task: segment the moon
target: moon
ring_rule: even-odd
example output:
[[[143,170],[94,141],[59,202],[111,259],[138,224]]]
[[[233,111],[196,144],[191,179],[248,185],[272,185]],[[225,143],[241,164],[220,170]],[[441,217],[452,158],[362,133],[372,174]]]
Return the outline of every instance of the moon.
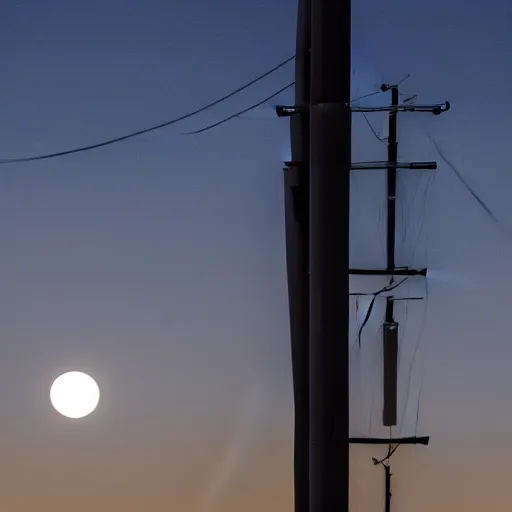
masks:
[[[99,386],[92,377],[82,372],[76,371],[71,371],[61,375],[55,379],[50,389],[50,400],[55,410],[62,415],[68,418],[75,419],[83,418],[91,414],[96,408],[99,402],[100,396]]]

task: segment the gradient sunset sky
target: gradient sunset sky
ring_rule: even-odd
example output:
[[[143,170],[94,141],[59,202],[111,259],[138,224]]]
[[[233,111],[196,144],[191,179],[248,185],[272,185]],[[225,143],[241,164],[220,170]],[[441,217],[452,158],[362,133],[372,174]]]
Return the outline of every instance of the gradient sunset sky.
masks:
[[[131,512],[154,509],[187,512],[292,511],[291,436],[293,420],[284,245],[281,161],[288,156],[288,122],[274,119],[270,104],[201,136],[181,136],[256,102],[293,80],[292,64],[234,99],[180,125],[99,150],[53,160],[0,167],[0,299],[1,507],[17,512]],[[402,91],[418,94],[421,102],[452,100],[453,108],[445,117],[417,116],[400,119],[400,160],[438,159],[428,136],[433,135],[470,184],[490,206],[501,223],[496,227],[442,161],[436,176],[400,174],[401,214],[403,218],[397,251],[404,265],[429,265],[428,300],[396,310],[403,327],[400,374],[401,433],[432,435],[430,448],[400,448],[393,461],[395,512],[506,510],[512,503],[508,468],[512,449],[505,440],[512,429],[510,311],[512,236],[510,150],[511,4],[503,0],[476,2],[353,1],[354,95],[375,91],[382,82],[395,82],[410,73]],[[0,101],[0,160],[61,150],[97,142],[164,121],[215,100],[294,54],[296,0],[241,2],[105,0],[101,2],[4,0],[0,20],[0,60],[3,65]],[[357,175],[352,182],[352,262],[363,267],[382,263],[383,173]],[[378,433],[380,305],[363,338],[363,349],[353,352],[352,432],[364,435]],[[50,408],[48,390],[56,375],[75,368],[92,374],[103,390],[97,412],[82,421],[67,421]],[[359,448],[353,450],[352,512],[374,512],[383,508],[383,474],[370,463],[375,451]],[[354,119],[354,160],[384,159],[384,148],[361,118]],[[425,282],[411,280],[403,294],[425,294]],[[381,283],[353,280],[353,291],[372,290]],[[355,329],[366,304],[362,300],[351,325]],[[377,116],[371,120],[380,131],[386,119]],[[292,90],[275,101],[292,102]]]

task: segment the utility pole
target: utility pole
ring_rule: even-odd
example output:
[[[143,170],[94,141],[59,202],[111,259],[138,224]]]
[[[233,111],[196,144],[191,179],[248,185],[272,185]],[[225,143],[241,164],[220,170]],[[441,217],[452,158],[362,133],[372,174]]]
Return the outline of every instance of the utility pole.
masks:
[[[299,0],[297,27],[295,70],[295,105],[302,106],[299,114],[290,116],[291,148],[293,164],[284,169],[285,228],[286,232],[286,249],[292,365],[295,419],[294,425],[294,512],[309,512],[309,506],[309,137],[309,117],[308,108],[310,97],[310,59],[311,35],[310,0]]]
[[[292,160],[285,163],[285,219],[289,306],[295,410],[294,468],[295,492],[295,512],[349,512],[349,444],[388,445],[388,456],[381,460],[373,459],[376,465],[383,465],[385,470],[385,512],[391,512],[391,472],[389,461],[398,445],[428,445],[429,437],[349,438],[349,275],[389,276],[391,281],[386,293],[395,288],[394,277],[426,276],[427,268],[397,267],[395,261],[396,215],[396,185],[397,169],[436,170],[437,162],[399,162],[397,158],[397,112],[428,112],[438,115],[450,109],[449,102],[431,105],[399,104],[398,86],[383,84],[382,91],[392,90],[391,105],[379,107],[350,106],[351,48],[351,23],[350,0],[299,0],[297,32],[295,105],[291,106],[276,106],[278,117],[291,117]],[[350,171],[371,170],[387,170],[388,183],[387,268],[349,268]],[[353,113],[389,112],[388,160],[374,162],[351,162],[351,117]],[[384,325],[384,393],[383,425],[392,426],[397,424],[397,386],[398,324],[394,319],[394,297],[386,295],[387,304]]]
[[[387,187],[387,270],[395,270],[395,254],[396,208],[397,168],[396,168],[398,153],[397,128],[397,111],[390,111],[389,116],[388,152]],[[399,94],[398,87],[391,87],[391,106],[396,107],[399,103]]]
[[[383,350],[384,368],[383,373],[384,377],[383,384],[383,425],[390,427],[396,426],[397,422],[398,337],[398,324],[394,319],[394,302],[393,297],[387,297],[385,320],[383,328]],[[395,261],[396,223],[397,171],[396,167],[398,156],[397,123],[397,110],[389,111],[388,132],[388,154],[387,187],[387,271],[394,271],[396,266]],[[399,103],[399,94],[398,87],[391,87],[391,106],[396,107]],[[386,474],[386,485],[392,479],[389,470]],[[386,503],[390,500],[390,493],[387,493]]]
[[[390,279],[389,285],[384,289],[386,302],[385,318],[383,324],[383,404],[382,425],[386,427],[395,427],[397,423],[398,340],[399,323],[394,318],[394,300],[415,300],[415,298],[404,297],[397,299],[389,293],[398,287],[406,279],[413,276],[427,277],[427,268],[417,269],[406,267],[397,267],[395,259],[396,223],[397,169],[422,170],[437,170],[437,162],[398,162],[397,116],[399,112],[428,112],[438,115],[450,109],[449,101],[442,104],[422,105],[400,103],[400,99],[398,85],[383,84],[380,89],[384,92],[391,90],[391,104],[380,107],[352,107],[352,112],[389,112],[388,157],[386,162],[370,162],[357,165],[352,163],[352,169],[386,169],[387,175],[387,260],[386,269],[352,269],[352,273],[371,275],[388,275]],[[374,465],[383,467],[385,488],[384,499],[384,512],[391,512],[391,483],[392,477],[391,458],[400,445],[428,445],[430,437],[410,437],[390,438],[366,438],[350,439],[351,444],[379,445],[388,444],[388,455],[381,459],[372,458]],[[403,280],[395,282],[396,276],[403,276]]]
[[[310,411],[309,496],[310,512],[348,512],[349,462],[349,275],[349,194],[351,159],[351,112],[350,108],[351,46],[351,19],[350,0],[311,0],[311,79],[310,102],[310,367]]]

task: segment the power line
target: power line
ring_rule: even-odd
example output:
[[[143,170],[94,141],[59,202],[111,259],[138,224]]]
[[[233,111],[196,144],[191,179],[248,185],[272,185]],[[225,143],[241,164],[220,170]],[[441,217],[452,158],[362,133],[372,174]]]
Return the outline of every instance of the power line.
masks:
[[[273,120],[278,119],[278,118],[277,114],[271,117],[243,117],[239,115],[238,117],[241,119],[246,120]],[[350,103],[352,103],[360,100],[361,99],[383,93],[384,92],[380,89],[378,90],[373,92],[369,94],[355,98],[350,100]],[[367,122],[369,122],[364,112],[358,112],[361,113],[367,120]],[[385,143],[385,139],[380,139],[381,141]],[[377,137],[379,137],[378,134]]]
[[[381,94],[385,91],[382,91],[380,88],[379,90],[363,95],[351,100],[350,103],[351,103],[377,95]]]
[[[354,102],[381,94],[388,91],[389,89],[387,85],[386,87],[384,83],[383,85],[380,89],[370,93],[366,94],[365,94],[354,99],[350,100],[350,103],[354,103]],[[411,76],[412,75],[408,74],[402,78],[394,87],[396,87],[401,84]],[[412,95],[415,97],[418,95]],[[412,97],[408,99],[410,100]]]
[[[496,224],[501,227],[500,221],[499,220],[490,208],[485,202],[473,189],[464,178],[460,172],[451,161],[445,155],[442,151],[439,145],[434,137],[430,135],[430,139],[436,150],[441,158],[448,166],[450,168],[457,178],[485,212],[491,219]]]
[[[358,341],[359,349],[361,346],[361,338],[364,328],[370,319],[373,308],[375,304],[377,298],[380,294],[385,293],[392,291],[397,288],[401,285],[407,280],[409,276],[408,276],[403,279],[397,283],[390,282],[390,283],[379,290],[373,293],[373,297],[368,309],[364,320],[359,329],[358,334]],[[361,295],[360,293],[355,295]],[[353,295],[352,293],[348,295]]]
[[[295,82],[291,82],[263,100],[248,107],[215,123],[209,125],[201,129],[190,132],[183,133],[186,135],[191,135],[198,134],[219,126],[252,110],[262,105],[280,94],[291,87],[295,84]]]
[[[28,157],[24,157],[8,159],[0,159],[0,165],[35,161],[49,159],[97,149],[133,138],[183,121],[207,110],[223,102],[248,88],[280,69],[293,60],[296,56],[292,56],[266,72],[226,95],[202,107],[186,114],[159,124],[121,136],[117,137],[98,143],[57,152]],[[290,84],[285,89],[291,86]]]
[[[407,392],[403,412],[404,410],[400,425],[400,431],[402,430],[405,420],[407,412],[408,405],[410,397],[412,377],[415,362],[421,343],[426,323],[428,307],[429,307],[429,292],[428,281],[426,280],[424,281],[425,287],[425,301],[424,305],[423,314],[417,338],[414,348],[408,374],[407,381]],[[418,408],[417,414],[419,414],[419,410]],[[420,398],[418,395],[418,402]],[[418,407],[419,409],[419,402]]]
[[[366,122],[372,133],[375,137],[380,142],[385,145],[387,145],[387,143],[385,139],[384,139],[378,134],[373,126],[369,120],[367,116],[363,111],[362,113],[363,117]]]
[[[402,78],[396,85],[397,86],[401,85],[401,84],[409,78],[410,78],[410,76],[412,75],[408,74]]]

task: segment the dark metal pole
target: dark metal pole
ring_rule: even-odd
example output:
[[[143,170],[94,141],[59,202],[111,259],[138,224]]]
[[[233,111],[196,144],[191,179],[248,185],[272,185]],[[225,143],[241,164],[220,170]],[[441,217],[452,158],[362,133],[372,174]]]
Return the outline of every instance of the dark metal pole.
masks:
[[[391,470],[389,466],[388,465],[384,465],[385,473],[385,512],[391,512]]]
[[[309,508],[309,116],[306,109],[305,113],[290,116],[290,123],[292,160],[300,165],[284,168],[286,248],[291,346],[295,417],[294,424],[294,492],[295,512],[308,512]],[[297,27],[295,70],[295,105],[308,105],[310,85],[310,0],[299,0]]]
[[[396,168],[398,143],[397,142],[397,111],[389,112],[388,154],[388,162],[390,165],[387,171],[387,267],[390,271],[395,269],[396,207],[397,172]],[[399,95],[397,86],[391,88],[392,99],[391,104],[395,107],[399,102]]]
[[[388,297],[386,308],[386,313],[383,331],[383,360],[384,366],[383,377],[383,426],[395,426],[397,422],[397,375],[398,353],[398,324],[394,320],[394,301]],[[388,152],[387,187],[387,270],[393,273],[396,269],[395,258],[396,218],[397,171],[396,166],[398,153],[397,130],[397,112],[392,110],[389,114]],[[391,88],[392,99],[391,104],[395,107],[399,102],[398,88],[396,86]],[[388,472],[385,477],[388,478]]]
[[[349,305],[349,196],[351,147],[350,77],[351,73],[350,58],[351,27],[350,0],[311,0],[311,80],[310,103],[310,419],[310,512],[348,512],[349,434],[348,351]]]

